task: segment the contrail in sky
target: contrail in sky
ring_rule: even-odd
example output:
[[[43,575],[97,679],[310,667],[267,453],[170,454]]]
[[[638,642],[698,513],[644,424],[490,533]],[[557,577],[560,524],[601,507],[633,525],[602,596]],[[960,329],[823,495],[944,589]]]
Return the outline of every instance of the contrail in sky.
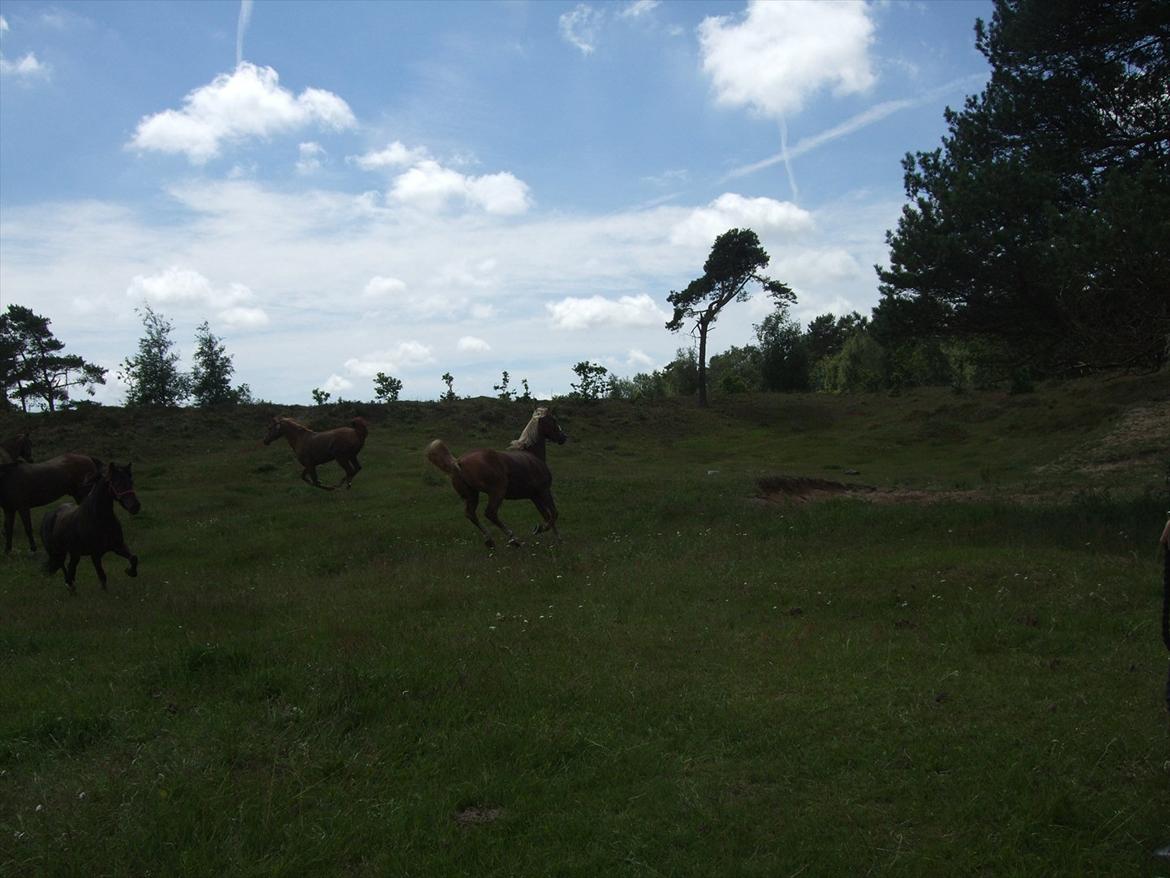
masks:
[[[795,179],[790,159],[791,159],[787,142],[787,127],[785,117],[781,114],[780,119],[781,147],[781,157],[786,169],[788,179],[790,186],[792,197],[794,203],[799,201],[799,192]]]
[[[243,42],[245,33],[249,25],[253,6],[253,0],[241,0],[237,31],[236,61],[237,67],[243,61]]]
[[[790,163],[792,159],[811,151],[823,144],[854,132],[899,111],[931,102],[959,87],[968,87],[986,81],[988,74],[981,73],[970,75],[954,80],[914,98],[885,101],[866,110],[823,132],[801,139],[789,151],[786,141],[786,130],[781,119],[781,153],[730,171],[722,180],[741,177],[782,162],[786,165],[790,183],[796,192]]]

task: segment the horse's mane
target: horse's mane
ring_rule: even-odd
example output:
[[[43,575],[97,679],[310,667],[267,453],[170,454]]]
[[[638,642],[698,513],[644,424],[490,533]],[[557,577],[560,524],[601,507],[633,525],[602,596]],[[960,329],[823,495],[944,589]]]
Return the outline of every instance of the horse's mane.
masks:
[[[525,449],[530,447],[539,441],[539,420],[548,414],[548,408],[543,406],[537,408],[534,412],[530,420],[523,430],[519,437],[511,442],[509,446],[510,449]]]

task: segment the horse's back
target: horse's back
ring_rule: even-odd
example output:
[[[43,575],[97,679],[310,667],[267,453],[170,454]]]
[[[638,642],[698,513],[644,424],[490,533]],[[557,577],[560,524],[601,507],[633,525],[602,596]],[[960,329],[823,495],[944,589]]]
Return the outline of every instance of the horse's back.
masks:
[[[45,505],[67,494],[77,494],[87,477],[96,473],[97,467],[92,457],[79,454],[64,454],[39,463],[18,463],[10,469],[0,488],[4,505],[23,508]]]

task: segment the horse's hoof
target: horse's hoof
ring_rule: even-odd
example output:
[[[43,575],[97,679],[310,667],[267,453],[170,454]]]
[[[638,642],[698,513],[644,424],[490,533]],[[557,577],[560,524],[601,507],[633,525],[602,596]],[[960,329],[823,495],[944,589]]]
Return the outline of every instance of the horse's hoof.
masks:
[[[515,538],[509,540],[508,545],[514,548],[520,548],[523,544]]]

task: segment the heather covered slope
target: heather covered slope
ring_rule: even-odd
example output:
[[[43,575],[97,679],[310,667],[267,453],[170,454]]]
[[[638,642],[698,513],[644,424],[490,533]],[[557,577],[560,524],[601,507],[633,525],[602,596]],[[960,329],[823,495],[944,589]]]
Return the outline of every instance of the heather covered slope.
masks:
[[[422,458],[426,442],[442,436],[456,453],[478,446],[504,447],[526,423],[528,407],[491,400],[333,408],[147,412],[99,408],[35,423],[37,457],[74,449],[133,464],[144,512],[123,522],[142,569],[136,580],[108,557],[109,593],[83,562],[74,599],[22,549],[1,562],[0,871],[15,874],[720,874],[848,874],[1145,874],[1158,869],[1150,851],[1169,842],[1164,650],[1158,636],[1159,568],[1152,548],[1165,516],[1170,381],[1150,376],[1085,381],[1018,396],[923,391],[896,397],[754,396],[717,399],[707,412],[685,403],[559,403],[556,415],[573,442],[549,450],[565,543],[535,537],[519,550],[484,551],[447,481]],[[306,486],[287,446],[258,444],[270,414],[287,413],[321,429],[363,414],[372,429],[352,491],[323,492]],[[782,476],[869,484],[900,502],[834,495],[825,502],[760,502],[760,480]],[[537,521],[531,504],[508,501],[502,515],[519,533]]]

